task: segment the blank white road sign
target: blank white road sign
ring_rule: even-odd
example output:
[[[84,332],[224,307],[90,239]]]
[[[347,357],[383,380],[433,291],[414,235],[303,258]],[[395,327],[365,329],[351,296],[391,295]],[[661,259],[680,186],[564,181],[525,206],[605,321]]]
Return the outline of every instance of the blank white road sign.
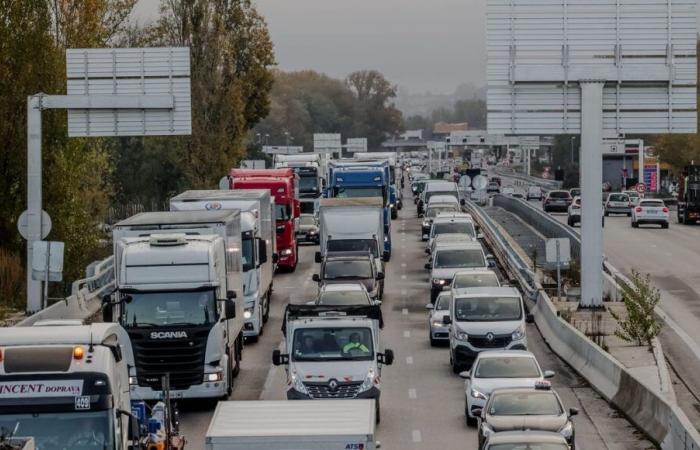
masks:
[[[315,133],[314,136],[314,153],[339,153],[342,151],[342,147],[341,134],[333,133]]]
[[[171,95],[174,100],[174,109],[94,109],[90,110],[72,109],[68,110],[68,132],[71,137],[108,136],[190,135],[191,130],[190,55],[187,47],[167,48],[141,48],[71,49],[66,50],[67,70],[67,94],[73,96],[101,94],[114,95]]]
[[[603,105],[604,137],[618,137],[622,134],[696,133],[696,72],[697,0],[488,0],[488,132],[496,134],[525,135],[579,134],[581,124],[581,95],[578,82],[582,80],[601,80],[605,82]]]
[[[569,263],[571,258],[570,249],[570,242],[569,238],[552,238],[546,240],[546,259],[547,263],[557,264],[557,243],[559,246],[559,261],[561,265],[565,265]]]
[[[63,265],[64,257],[64,242],[54,241],[36,241],[33,248],[32,267],[32,277],[34,280],[49,281],[57,282],[62,280]],[[47,263],[49,279],[46,280],[46,275]]]

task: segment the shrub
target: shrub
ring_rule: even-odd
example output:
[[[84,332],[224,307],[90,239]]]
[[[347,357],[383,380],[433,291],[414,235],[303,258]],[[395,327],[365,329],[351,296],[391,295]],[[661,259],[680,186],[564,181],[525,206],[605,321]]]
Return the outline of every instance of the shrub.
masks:
[[[627,310],[627,317],[623,320],[614,311],[610,310],[611,315],[618,321],[619,327],[614,334],[627,342],[635,342],[639,345],[646,345],[651,347],[652,341],[660,332],[661,326],[655,315],[654,310],[660,299],[660,292],[651,283],[650,275],[643,276],[639,273],[633,270],[631,280],[631,286],[619,280],[617,281],[622,287],[622,297]]]

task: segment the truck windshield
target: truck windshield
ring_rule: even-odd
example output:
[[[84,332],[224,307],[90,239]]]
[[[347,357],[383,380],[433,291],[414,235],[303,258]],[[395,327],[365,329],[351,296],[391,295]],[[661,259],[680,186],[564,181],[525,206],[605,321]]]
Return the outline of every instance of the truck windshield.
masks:
[[[254,244],[255,240],[251,232],[247,232],[242,235],[242,269],[245,273],[251,270],[255,267],[254,252]]]
[[[318,192],[318,179],[315,174],[303,175],[300,174],[299,183],[299,192],[302,193],[314,193],[314,194]]]
[[[287,221],[291,219],[291,211],[289,205],[281,204],[276,204],[275,207],[276,220],[279,221]]]
[[[481,298],[476,297],[472,298],[457,298],[455,301],[455,316],[457,321],[511,321],[518,320],[522,317],[520,299],[517,297],[495,297]]]
[[[465,221],[463,222],[451,222],[439,223],[433,224],[432,231],[432,237],[442,234],[455,234],[467,234],[473,238],[477,235],[476,234],[473,223]]]
[[[115,445],[111,420],[112,411],[89,411],[87,412],[68,412],[17,414],[5,413],[0,414],[0,435],[6,436],[11,435],[22,437],[34,437],[36,449],[84,449],[115,450]]]
[[[349,252],[353,251],[370,252],[375,259],[379,257],[377,243],[375,239],[334,239],[327,242],[327,248],[328,252]]]
[[[327,280],[348,279],[365,279],[372,278],[372,262],[368,259],[366,260],[331,260],[326,262],[324,266],[323,279]]]
[[[343,187],[335,188],[335,197],[340,198],[354,198],[377,197],[384,197],[384,192],[382,187],[379,186],[375,187]]]
[[[188,324],[189,325],[208,325],[216,322],[216,301],[214,289],[204,291],[177,291],[135,292],[129,294],[131,299],[123,303],[122,310],[122,324],[127,327],[139,327],[162,326]]]
[[[374,356],[372,333],[370,328],[352,327],[329,327],[327,328],[305,328],[295,330],[294,335],[292,356],[295,361],[318,361],[341,360],[372,360]]]
[[[484,256],[483,251],[479,249],[474,249],[468,250],[464,249],[448,250],[446,249],[437,251],[434,268],[482,268],[487,266]]]

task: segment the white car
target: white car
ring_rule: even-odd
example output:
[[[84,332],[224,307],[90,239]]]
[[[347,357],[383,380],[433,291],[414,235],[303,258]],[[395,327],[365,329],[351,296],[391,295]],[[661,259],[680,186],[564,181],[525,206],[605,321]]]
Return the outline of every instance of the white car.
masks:
[[[434,305],[430,303],[425,306],[428,311],[429,333],[430,346],[435,346],[440,342],[449,342],[449,326],[445,325],[442,318],[449,315],[449,308],[451,296],[450,292],[443,292],[438,295]]]
[[[483,287],[501,287],[501,284],[496,273],[492,270],[473,270],[456,272],[453,278],[450,287],[450,291],[458,291],[462,289],[467,289]]]
[[[631,225],[633,228],[637,228],[642,224],[656,224],[661,225],[662,228],[669,228],[669,209],[662,200],[654,199],[642,199],[638,206],[632,208],[631,219]]]
[[[440,213],[433,221],[429,234],[427,247],[431,248],[433,242],[438,235],[448,233],[459,233],[469,235],[473,240],[477,240],[477,235],[476,226],[471,215],[463,213],[454,213],[450,214]]]
[[[630,200],[630,204],[633,206],[638,206],[640,202],[643,198],[642,194],[641,196],[637,191],[623,191],[622,194],[627,194]]]
[[[556,374],[552,371],[542,371],[535,357],[531,352],[523,350],[510,350],[508,351],[483,351],[477,357],[471,369],[460,373],[460,377],[465,379],[465,413],[467,425],[476,425],[477,416],[472,412],[476,409],[483,410],[489,396],[495,389],[508,388],[534,388],[537,383]]]
[[[544,195],[542,189],[538,186],[530,186],[527,191],[526,198],[527,201],[532,200],[536,200],[540,201],[542,200]]]

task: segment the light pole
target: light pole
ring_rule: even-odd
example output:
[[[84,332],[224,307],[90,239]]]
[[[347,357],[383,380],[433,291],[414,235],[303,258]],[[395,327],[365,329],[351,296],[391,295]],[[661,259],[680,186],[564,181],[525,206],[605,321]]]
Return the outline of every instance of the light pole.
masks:
[[[572,164],[575,162],[574,155],[574,148],[576,140],[576,136],[572,136],[570,140],[570,150],[571,162]]]

